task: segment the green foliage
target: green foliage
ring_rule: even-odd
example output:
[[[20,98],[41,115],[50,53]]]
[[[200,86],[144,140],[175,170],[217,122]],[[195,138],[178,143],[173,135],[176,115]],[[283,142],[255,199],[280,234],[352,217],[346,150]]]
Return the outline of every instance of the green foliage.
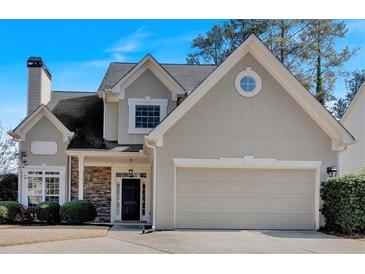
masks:
[[[0,201],[15,201],[17,200],[18,182],[18,178],[16,174],[6,174],[8,175],[4,175],[0,176]]]
[[[224,34],[224,27],[221,25],[215,24],[217,25],[213,25],[212,29],[203,35],[200,35],[194,39],[191,46],[193,50],[188,54],[187,58],[187,62],[191,64],[200,64],[202,60],[204,63],[219,64],[227,57],[230,52],[230,48],[227,40]]]
[[[13,201],[3,201],[1,202],[0,203],[0,223],[15,223],[22,222],[23,220],[23,207],[20,203]]]
[[[336,102],[334,104],[332,108],[332,112],[334,116],[335,116],[337,120],[340,120],[346,111],[348,106],[347,100],[342,98],[338,98]]]
[[[355,175],[355,174],[345,176],[329,178],[328,180],[322,183],[321,192],[321,197],[323,201],[322,213],[326,219],[326,230],[342,234],[365,233],[365,173]]]
[[[238,20],[231,20],[222,24],[216,24],[212,26],[212,29],[203,34],[198,35],[192,42],[190,51],[188,54],[186,59],[188,64],[199,64],[203,63],[219,65],[233,51],[252,33],[259,35],[265,31],[267,27],[267,24],[265,20],[249,19],[242,19]]]
[[[47,202],[43,202],[37,205],[36,210],[36,215],[38,220],[41,221],[49,223],[58,223],[60,220],[60,206],[58,202],[49,201]]]
[[[352,100],[355,95],[363,83],[365,83],[365,70],[356,70],[346,77],[345,82],[346,88],[347,90],[346,99],[349,105],[350,102],[351,103]]]
[[[345,97],[346,98],[338,98],[332,108],[332,112],[337,119],[341,119],[344,114],[352,101],[357,92],[363,83],[365,83],[365,70],[356,70],[351,73],[345,78],[345,83],[347,91]]]
[[[86,222],[93,221],[96,217],[97,216],[95,207],[94,206],[91,202],[83,200],[74,200],[76,201],[71,201],[66,203],[61,206],[60,213],[61,221],[71,224],[81,224]]]
[[[308,77],[308,80],[310,84],[310,89],[320,102],[325,106],[327,102],[335,99],[332,94],[333,88],[337,77],[346,75],[342,69],[343,65],[356,53],[357,48],[351,49],[347,46],[341,49],[336,48],[336,41],[345,37],[347,30],[346,25],[343,21],[331,20],[321,20],[308,20],[308,25],[300,35],[302,43],[302,45],[305,49],[301,56],[301,60],[306,68],[305,73]]]

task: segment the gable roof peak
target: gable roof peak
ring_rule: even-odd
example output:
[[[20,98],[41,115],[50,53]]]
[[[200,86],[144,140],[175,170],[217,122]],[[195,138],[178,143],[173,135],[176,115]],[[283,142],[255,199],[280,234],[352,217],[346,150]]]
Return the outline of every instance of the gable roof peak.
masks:
[[[213,72],[194,89],[181,104],[177,107],[146,136],[145,140],[153,142],[158,146],[163,146],[163,135],[197,102],[232,68],[249,52],[258,60],[261,64],[282,86],[307,113],[326,133],[332,139],[332,150],[341,150],[346,148],[350,144],[354,143],[354,138],[324,107],[279,60],[275,56],[259,38],[255,34],[251,34],[248,38],[229,55],[219,66],[215,68]]]

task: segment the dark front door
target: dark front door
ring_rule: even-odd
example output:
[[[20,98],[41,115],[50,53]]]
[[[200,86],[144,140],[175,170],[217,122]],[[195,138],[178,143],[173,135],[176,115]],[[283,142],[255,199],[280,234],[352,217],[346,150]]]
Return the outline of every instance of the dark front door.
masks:
[[[140,180],[138,179],[123,179],[122,182],[122,220],[139,220],[140,218]]]

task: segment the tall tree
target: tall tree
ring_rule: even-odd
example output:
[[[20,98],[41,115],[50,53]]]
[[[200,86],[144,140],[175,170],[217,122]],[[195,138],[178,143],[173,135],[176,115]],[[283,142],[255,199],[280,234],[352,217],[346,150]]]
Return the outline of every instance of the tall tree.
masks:
[[[332,108],[332,112],[334,116],[338,119],[341,119],[357,92],[362,84],[365,83],[365,70],[356,70],[351,73],[345,78],[345,84],[347,91],[345,95],[345,98],[338,98]]]
[[[243,43],[252,33],[259,37],[268,30],[269,25],[268,20],[260,19],[233,19],[223,23],[225,32],[224,33],[229,43],[230,47],[230,52],[234,51],[237,47]]]
[[[345,82],[345,84],[347,91],[345,99],[350,103],[357,92],[363,83],[365,83],[365,70],[356,70],[354,71],[346,77]]]
[[[328,101],[334,100],[332,93],[334,84],[337,77],[345,75],[342,69],[344,63],[352,57],[355,54],[357,49],[351,49],[347,46],[341,50],[337,50],[335,47],[335,42],[340,38],[344,38],[347,32],[347,29],[345,23],[327,19],[325,20],[310,20],[309,24],[299,37],[301,37],[302,45],[306,50],[302,52],[301,59],[305,64],[306,69],[305,73],[309,81],[309,88],[321,103],[325,106]]]
[[[277,58],[290,69],[297,65],[299,61],[299,57],[304,49],[302,45],[300,38],[299,40],[300,35],[306,28],[309,24],[307,20],[276,19],[272,19],[267,21],[268,27],[267,31],[261,36],[262,39]]]
[[[18,154],[18,150],[17,143],[9,136],[7,134],[1,124],[0,125],[0,175],[4,175],[10,173],[16,173],[17,169],[18,157],[17,159]]]
[[[195,64],[206,63],[219,65],[223,61],[230,52],[230,46],[225,36],[224,32],[224,28],[221,24],[213,25],[212,29],[202,35],[201,34],[193,40],[191,45],[191,49],[186,59],[188,64]]]
[[[190,51],[186,57],[187,63],[194,64],[206,63],[218,65],[233,51],[251,34],[254,33],[257,35],[261,34],[266,30],[267,26],[266,20],[246,19],[242,19],[238,20],[232,20],[219,24],[215,24],[207,33],[198,35],[192,42]]]

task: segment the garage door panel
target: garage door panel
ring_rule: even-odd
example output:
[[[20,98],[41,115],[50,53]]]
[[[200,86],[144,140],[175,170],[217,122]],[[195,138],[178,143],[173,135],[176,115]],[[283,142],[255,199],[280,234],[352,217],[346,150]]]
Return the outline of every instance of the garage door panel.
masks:
[[[221,200],[217,200],[213,202],[209,200],[194,200],[196,201],[189,200],[185,200],[177,202],[177,214],[183,213],[187,213],[191,214],[196,212],[208,214],[214,213],[214,212],[230,214],[235,213],[245,213],[249,214],[253,211],[257,213],[277,214],[281,213],[286,214],[290,214],[294,211],[298,214],[312,212],[315,208],[311,205],[311,201],[297,203],[296,201],[280,201],[264,203],[261,202],[256,199],[246,199],[244,200],[237,200],[233,201]]]
[[[225,169],[191,168],[177,168],[176,181],[176,226],[183,228],[222,228],[270,229],[314,229],[314,171],[306,170],[275,170]]]
[[[228,229],[313,229],[313,226],[309,223],[311,223],[313,218],[312,215],[304,214],[300,214],[295,217],[291,215],[279,214],[272,216],[281,222],[274,223],[264,215],[259,215],[257,214],[253,215],[247,214],[225,215],[221,214],[213,215],[202,215],[196,214],[194,215],[181,215],[176,221],[180,223],[184,223],[184,228]],[[243,228],[241,221],[243,217],[245,220],[245,225]]]

